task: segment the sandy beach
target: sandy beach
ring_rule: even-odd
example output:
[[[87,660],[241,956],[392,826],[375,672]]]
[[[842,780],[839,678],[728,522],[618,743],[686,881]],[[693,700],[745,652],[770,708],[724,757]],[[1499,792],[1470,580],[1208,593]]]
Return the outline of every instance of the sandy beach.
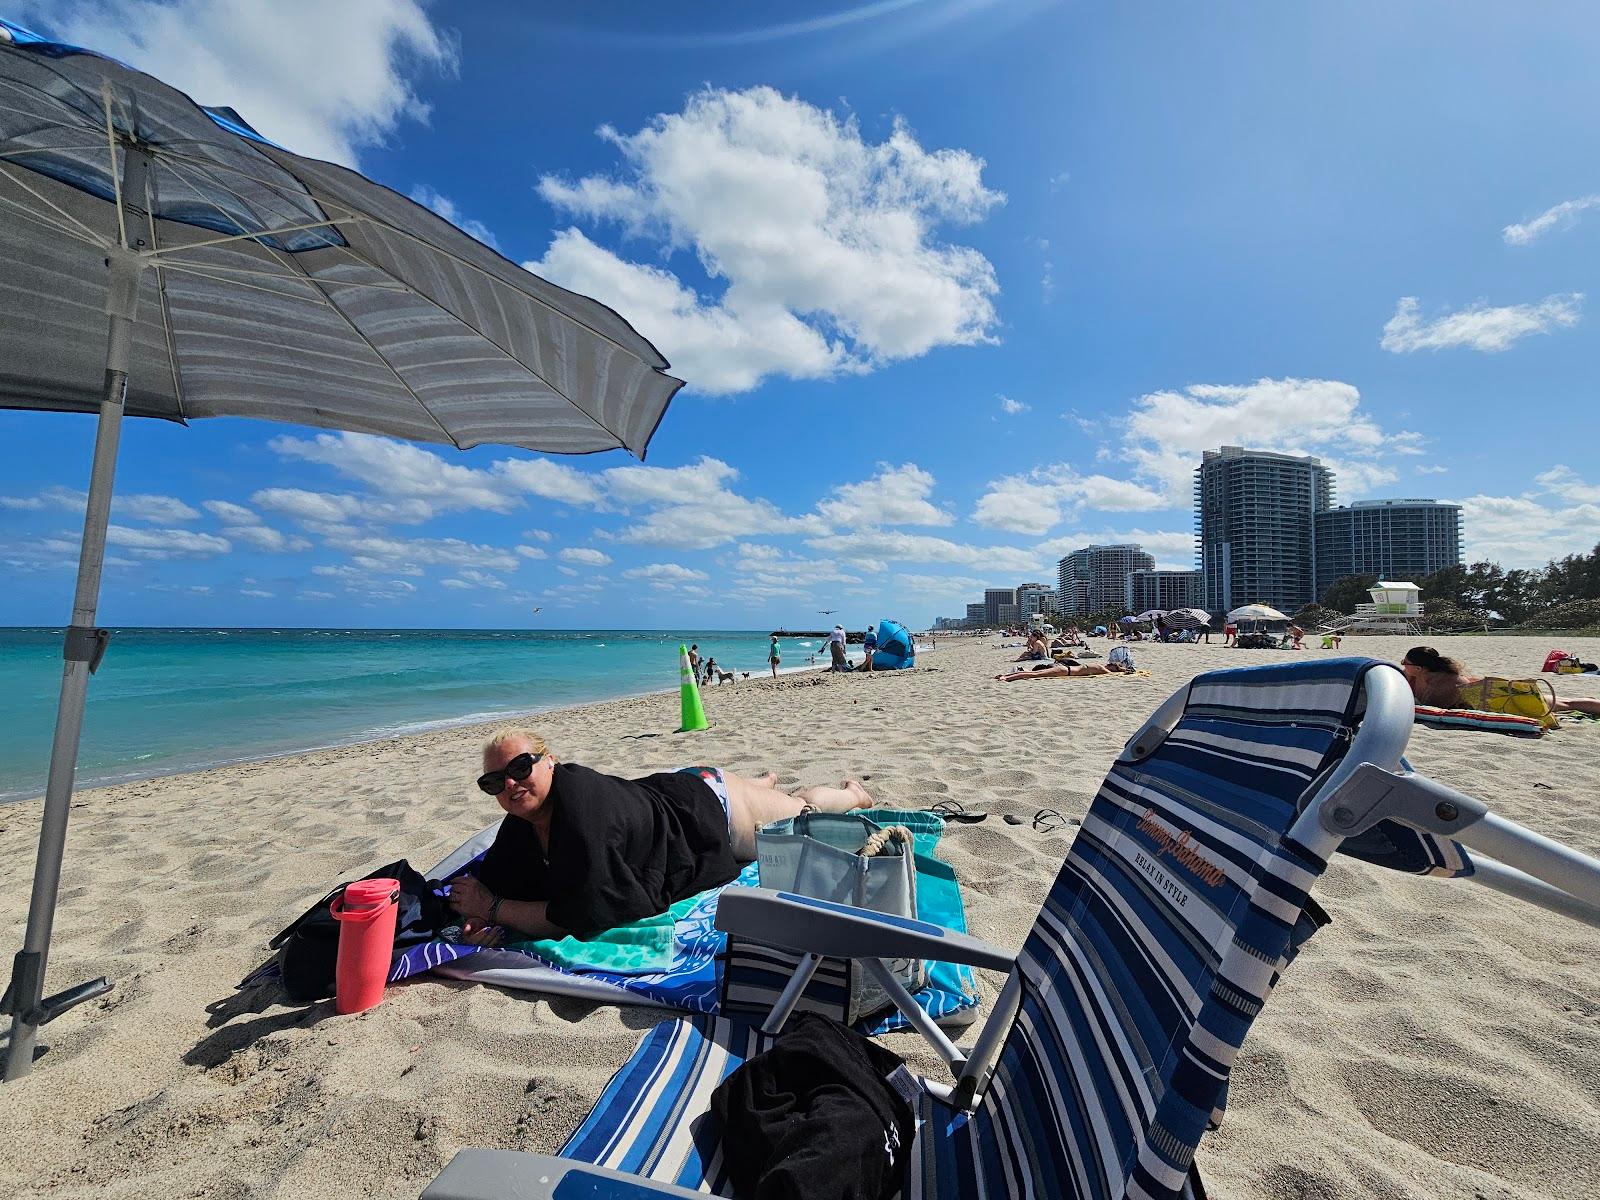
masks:
[[[234,985],[265,957],[265,940],[333,884],[402,855],[423,869],[500,814],[473,786],[482,729],[460,728],[83,792],[75,800],[49,985],[54,989],[105,973],[117,990],[47,1028],[48,1055],[0,1104],[0,1195],[38,1197],[412,1197],[462,1145],[555,1150],[660,1012],[538,997],[424,978],[393,988],[379,1007],[355,1018],[283,1004],[275,986],[237,992]],[[1287,975],[1236,1070],[1227,1124],[1207,1140],[1199,1158],[1214,1196],[1248,1198],[1582,1198],[1600,1195],[1600,933],[1469,885],[1406,877],[1342,859],[1330,868],[1318,896],[1334,918]],[[999,684],[991,678],[1013,654],[989,640],[941,640],[914,671],[873,677],[808,674],[706,689],[709,732],[677,735],[677,694],[650,695],[542,715],[536,722],[562,757],[626,775],[701,761],[752,773],[774,768],[787,786],[862,777],[880,802],[916,808],[949,798],[993,815],[980,825],[950,827],[941,846],[962,882],[972,932],[1012,949],[1022,943],[1069,839],[1035,832],[1026,821],[1041,806],[1080,816],[1120,745],[1162,699],[1197,671],[1288,658],[1209,646],[1141,646],[1147,677]],[[1600,852],[1600,724],[1579,723],[1534,742],[1481,733],[1416,730],[1410,756],[1416,767],[1587,853]],[[19,945],[41,808],[37,801],[0,808],[0,928],[8,955]],[[1531,675],[1550,644],[1600,658],[1600,639],[1435,638],[1479,673]],[[1398,657],[1409,639],[1349,639],[1344,652]],[[1560,695],[1600,695],[1600,677],[1558,678]],[[927,1064],[915,1038],[894,1037],[891,1046]]]

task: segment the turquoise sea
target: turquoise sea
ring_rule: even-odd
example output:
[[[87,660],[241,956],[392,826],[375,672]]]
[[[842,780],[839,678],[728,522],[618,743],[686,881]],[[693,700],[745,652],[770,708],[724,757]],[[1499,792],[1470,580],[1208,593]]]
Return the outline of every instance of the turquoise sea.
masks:
[[[693,642],[725,668],[764,673],[769,639],[764,631],[510,631],[506,630],[118,629],[91,687],[77,775],[80,787],[249,759],[665,689],[678,686],[677,645]],[[0,802],[43,794],[60,678],[61,630],[0,628]],[[782,639],[782,669],[805,665],[815,640]]]

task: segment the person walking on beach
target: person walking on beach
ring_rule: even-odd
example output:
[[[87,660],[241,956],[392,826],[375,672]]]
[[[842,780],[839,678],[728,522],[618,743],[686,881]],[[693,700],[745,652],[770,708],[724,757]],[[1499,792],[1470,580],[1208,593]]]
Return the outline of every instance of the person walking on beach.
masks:
[[[863,639],[864,659],[862,669],[869,672],[873,669],[872,662],[878,644],[875,632],[871,626],[864,631]]]
[[[778,676],[778,668],[780,661],[780,654],[777,634],[773,633],[771,637],[769,649],[769,663],[773,679]]]
[[[506,814],[488,851],[471,871],[449,880],[448,903],[463,919],[463,939],[478,945],[495,945],[511,930],[514,936],[538,938],[585,937],[667,911],[675,902],[735,879],[741,863],[756,859],[756,831],[763,825],[813,809],[834,814],[871,806],[873,799],[856,780],[783,792],[777,789],[774,772],[752,779],[712,766],[696,766],[627,780],[559,760],[539,733],[515,728],[496,732],[485,745],[478,785]]]
[[[1235,645],[1237,638],[1237,625],[1231,621],[1227,621],[1224,626],[1224,646]]]
[[[701,662],[697,644],[691,644],[689,651],[689,661],[691,669],[691,673],[697,687],[702,683]]]
[[[846,653],[846,636],[842,626],[836,624],[829,636],[827,645],[830,655],[830,671],[844,671],[849,669]]]

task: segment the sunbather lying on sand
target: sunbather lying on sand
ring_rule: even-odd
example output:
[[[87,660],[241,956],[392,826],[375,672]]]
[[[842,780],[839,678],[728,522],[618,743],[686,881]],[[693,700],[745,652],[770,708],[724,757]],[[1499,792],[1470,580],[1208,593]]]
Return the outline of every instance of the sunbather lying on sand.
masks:
[[[581,937],[667,911],[674,902],[734,879],[741,863],[755,859],[755,831],[762,825],[799,814],[805,806],[829,813],[871,806],[872,797],[854,780],[784,793],[775,787],[775,774],[749,779],[715,767],[699,766],[629,780],[559,761],[538,734],[521,729],[498,732],[485,744],[479,788],[495,798],[506,814],[494,842],[474,872],[451,881],[449,903],[464,919],[465,940],[493,945],[505,927],[534,938]]]
[[[1007,682],[1033,679],[1095,676],[1113,674],[1136,674],[1134,667],[1113,661],[1103,664],[1068,661],[1039,667],[1031,670],[1021,670],[997,675],[995,680]]]
[[[1418,646],[1408,651],[1401,663],[1401,668],[1411,686],[1415,699],[1421,704],[1450,709],[1463,707],[1461,689],[1480,682],[1483,677],[1469,675],[1465,666],[1458,661],[1443,655],[1432,647]],[[1579,712],[1600,716],[1600,700],[1583,698],[1562,699],[1556,698],[1551,707],[1552,712]]]

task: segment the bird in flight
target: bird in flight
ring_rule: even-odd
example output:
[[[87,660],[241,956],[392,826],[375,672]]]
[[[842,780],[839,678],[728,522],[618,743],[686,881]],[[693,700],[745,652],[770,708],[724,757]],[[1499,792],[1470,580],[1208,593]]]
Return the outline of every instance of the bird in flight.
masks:
[[[541,607],[536,607],[531,611],[535,614],[539,613],[542,610]]]
[[[839,610],[818,610],[820,615],[833,615]]]

